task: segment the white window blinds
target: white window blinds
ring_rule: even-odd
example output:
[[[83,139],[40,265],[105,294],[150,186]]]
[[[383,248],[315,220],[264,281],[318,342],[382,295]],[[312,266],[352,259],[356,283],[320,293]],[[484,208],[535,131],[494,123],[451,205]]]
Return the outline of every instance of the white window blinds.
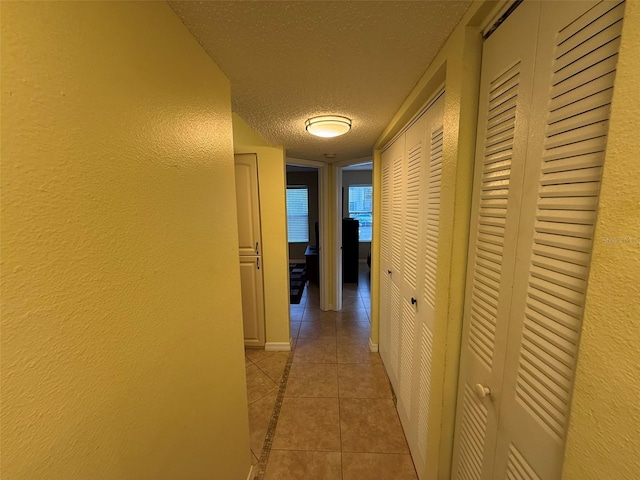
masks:
[[[303,186],[288,186],[286,192],[288,239],[288,243],[304,243],[309,241],[308,201],[308,189]]]
[[[348,192],[349,217],[359,220],[359,242],[370,242],[372,239],[372,212],[373,198],[371,185],[351,185]]]

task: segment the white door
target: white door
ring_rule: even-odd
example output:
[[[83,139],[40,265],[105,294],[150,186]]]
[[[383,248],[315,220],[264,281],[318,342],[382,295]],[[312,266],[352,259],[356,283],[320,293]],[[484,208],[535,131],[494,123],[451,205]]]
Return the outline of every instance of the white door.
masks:
[[[258,183],[257,158],[255,154],[235,155],[235,172],[240,264],[243,311],[245,346],[264,346],[265,340],[263,285],[261,250],[261,240],[260,209]]]
[[[426,467],[427,432],[431,370],[432,333],[435,301],[435,275],[438,239],[440,182],[442,164],[443,122],[443,97],[441,96],[382,153],[381,305],[380,328],[380,352],[397,396],[398,413],[418,472],[421,477]]]
[[[260,257],[240,256],[240,272],[242,296],[243,323],[244,331],[245,346],[259,347],[264,346],[265,341],[264,322],[263,277],[260,262]]]
[[[234,156],[235,162],[236,196],[238,215],[239,254],[252,256],[261,254],[260,241],[261,230],[260,219],[260,209],[258,183],[257,158],[255,154],[239,154]]]
[[[624,8],[623,2],[542,2],[524,188],[521,211],[509,329],[502,392],[502,405],[494,471],[497,478],[510,478],[519,474],[527,478],[553,479],[560,478],[588,276],[599,190],[607,138],[609,116]]]
[[[470,480],[482,479],[493,480],[493,463],[500,405],[500,388],[503,371],[516,244],[520,207],[528,125],[527,109],[530,103],[540,3],[524,1],[484,44],[483,55],[472,212],[467,275],[467,285],[461,357],[461,372],[458,392],[456,440],[454,451],[454,478]],[[479,398],[474,392],[477,385],[492,386],[492,400]]]
[[[400,136],[382,155],[383,185],[383,197],[389,200],[382,205],[382,238],[381,285],[386,291],[385,297],[382,301],[382,307],[386,313],[386,317],[381,322],[381,334],[383,335],[381,355],[394,388],[398,389],[400,363],[401,307],[402,258],[403,240],[402,235],[404,206],[403,199],[403,189],[404,167],[403,157],[404,151],[404,136]]]
[[[595,219],[602,163],[605,151],[609,109],[624,5],[619,2],[524,2],[484,44],[473,211],[470,246],[453,477],[468,479],[560,479]],[[511,104],[513,115],[504,110]]]
[[[441,183],[444,133],[443,129],[444,97],[443,94],[429,109],[425,114],[423,133],[424,156],[420,173],[421,190],[419,214],[419,237],[417,254],[418,270],[417,292],[415,296],[416,322],[413,361],[415,367],[413,375],[412,412],[411,424],[413,428],[408,439],[415,465],[421,479],[426,469],[426,462],[431,382],[432,347],[435,316],[435,303],[437,256],[439,231]]]
[[[379,348],[380,354],[384,360],[388,361],[390,353],[390,328],[389,324],[390,306],[390,283],[391,267],[390,263],[391,239],[391,173],[392,163],[390,160],[390,155],[384,152],[381,158],[381,232],[380,277],[380,331]]]
[[[435,302],[435,289],[438,236],[440,187],[442,155],[444,97],[440,96],[407,130],[405,134],[403,197],[404,212],[403,219],[402,280],[400,292],[401,308],[399,371],[399,381],[396,391],[398,399],[398,411],[418,474],[421,478],[426,468],[426,455],[428,431],[429,401],[431,374],[431,359]]]
[[[396,388],[399,415],[409,444],[415,437],[415,422],[413,418],[414,403],[412,399],[416,384],[413,377],[419,366],[414,360],[416,329],[416,321],[418,289],[418,281],[420,217],[420,202],[424,195],[421,175],[425,168],[425,127],[426,121],[424,113],[407,130],[404,136],[403,175],[401,187],[403,210],[401,266],[400,289],[401,307],[399,345],[399,376]],[[393,278],[398,278],[394,273]]]

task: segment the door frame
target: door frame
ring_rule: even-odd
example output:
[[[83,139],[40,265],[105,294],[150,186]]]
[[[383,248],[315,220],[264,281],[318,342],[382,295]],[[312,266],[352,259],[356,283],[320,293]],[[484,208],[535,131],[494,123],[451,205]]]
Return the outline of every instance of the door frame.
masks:
[[[328,227],[330,220],[329,215],[330,209],[328,205],[330,180],[329,182],[329,166],[324,162],[287,157],[285,159],[285,178],[286,176],[286,165],[316,168],[318,171],[318,210],[320,245],[325,247],[321,247],[319,262],[319,272],[320,280],[319,284],[320,292],[320,310],[331,310],[333,305],[331,300],[331,255],[330,248],[325,248],[331,245],[331,240]]]
[[[334,290],[335,306],[334,310],[339,311],[342,309],[342,303],[343,299],[342,290],[343,283],[342,260],[342,236],[343,198],[342,187],[343,189],[343,171],[345,167],[366,163],[372,163],[372,187],[373,185],[373,156],[366,156],[348,160],[337,161],[333,163],[334,171],[334,236],[334,249],[335,255],[334,259],[335,283]]]

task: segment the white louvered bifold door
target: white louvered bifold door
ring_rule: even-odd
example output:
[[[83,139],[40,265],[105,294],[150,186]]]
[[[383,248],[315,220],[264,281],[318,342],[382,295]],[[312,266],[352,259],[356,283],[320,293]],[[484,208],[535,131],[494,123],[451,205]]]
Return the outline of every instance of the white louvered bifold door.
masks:
[[[528,110],[532,88],[537,22],[540,4],[536,2],[523,2],[484,44],[478,125],[465,306],[452,478],[468,480],[495,480],[492,471],[500,407],[500,396],[510,310],[511,293],[527,140]],[[492,398],[479,396],[476,389],[486,387],[492,389]]]
[[[420,204],[422,193],[421,176],[425,160],[425,116],[423,113],[405,133],[403,200],[404,211],[403,220],[403,246],[401,295],[402,309],[400,341],[399,378],[398,386],[394,385],[398,402],[398,412],[408,440],[415,437],[415,411],[413,399],[415,383],[413,378],[417,367],[414,357],[415,350],[417,301],[418,281],[420,217]]]
[[[529,140],[513,295],[494,478],[551,480],[560,478],[586,290],[602,169],[605,153],[610,109],[624,7],[622,2],[542,2]]]
[[[484,44],[481,96],[480,108],[472,225],[454,463],[453,478],[478,479],[547,480],[560,479],[592,245],[624,6],[620,1],[575,1],[571,2],[523,2]],[[493,62],[503,62],[519,71],[515,129],[508,134],[506,122],[495,135],[491,133],[493,91]],[[535,60],[509,58],[504,50],[516,49],[521,40],[535,48]],[[495,140],[507,142],[495,153],[509,156],[509,162],[488,162]],[[533,89],[529,97],[530,77],[523,75],[523,66],[534,65]],[[529,125],[519,124],[518,116],[527,118]],[[483,397],[483,386],[490,388],[492,394]],[[526,148],[517,151],[523,140]],[[515,230],[517,239],[509,235]]]
[[[390,338],[390,379],[397,392],[399,388],[401,347],[400,349],[403,310],[401,290],[402,286],[403,220],[405,207],[404,202],[405,173],[404,154],[404,137],[400,137],[390,150],[392,154],[392,166],[391,173],[392,187],[391,210],[391,272],[389,276],[390,284]]]
[[[426,465],[432,349],[435,296],[435,277],[438,237],[443,138],[443,97],[441,94],[381,155],[382,183],[381,284],[380,317],[380,352],[397,398],[397,409],[419,476],[423,477]]]
[[[402,300],[401,295],[402,271],[403,232],[405,168],[404,161],[404,136],[400,136],[382,155],[383,177],[387,175],[388,180],[386,186],[383,178],[383,197],[387,194],[388,202],[383,198],[382,213],[383,211],[382,248],[387,250],[387,262],[383,254],[381,277],[386,275],[386,279],[381,279],[381,287],[387,288],[386,298],[381,306],[386,309],[386,317],[380,317],[381,342],[386,345],[380,352],[390,379],[395,389],[399,389],[400,355],[400,349],[402,318]]]
[[[414,364],[412,403],[412,428],[407,438],[419,478],[423,479],[426,469],[426,462],[431,384],[431,374],[435,303],[437,256],[440,216],[440,206],[444,132],[443,128],[444,96],[443,93],[429,108],[425,114],[422,129],[424,152],[419,182],[421,187],[419,214],[419,239],[417,252],[418,274],[416,297],[416,321],[413,360]]]
[[[390,300],[390,269],[391,249],[390,245],[391,239],[391,170],[392,166],[391,157],[388,150],[381,154],[381,250],[380,273],[380,298],[379,321],[379,352],[383,359],[388,359],[390,345],[389,340],[390,329],[389,324]]]

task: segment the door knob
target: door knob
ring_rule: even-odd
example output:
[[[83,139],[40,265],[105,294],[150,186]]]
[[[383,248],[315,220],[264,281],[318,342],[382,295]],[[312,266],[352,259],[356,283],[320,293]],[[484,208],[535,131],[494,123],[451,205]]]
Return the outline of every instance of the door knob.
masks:
[[[411,299],[411,304],[414,305],[418,302],[417,301],[413,296]]]
[[[478,397],[482,399],[486,397],[491,395],[491,390],[487,386],[477,383],[474,387],[474,391]]]

